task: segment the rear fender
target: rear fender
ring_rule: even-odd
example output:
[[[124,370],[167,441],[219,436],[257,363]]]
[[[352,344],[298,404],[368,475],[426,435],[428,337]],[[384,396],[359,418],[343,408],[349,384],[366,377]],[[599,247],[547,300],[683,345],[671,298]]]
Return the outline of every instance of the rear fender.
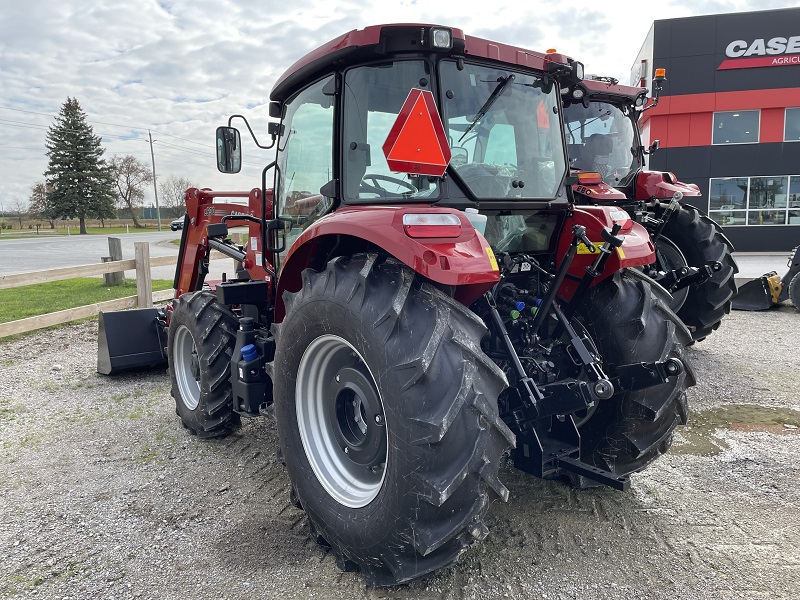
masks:
[[[292,244],[282,266],[278,281],[274,320],[280,323],[285,313],[283,291],[298,292],[302,284],[301,272],[308,267],[322,268],[321,260],[327,261],[338,255],[349,254],[355,251],[382,251],[394,257],[416,272],[436,283],[456,287],[455,298],[464,304],[469,305],[499,280],[499,271],[488,242],[472,225],[460,210],[413,206],[382,206],[378,207],[346,207],[315,221]],[[456,238],[413,238],[406,234],[402,216],[407,213],[449,213],[457,215],[461,223],[461,234]]]
[[[689,184],[678,181],[676,176],[670,172],[642,171],[637,175],[635,186],[635,200],[648,201],[652,199],[657,199],[661,200],[670,199],[674,196],[675,192],[681,192],[684,197],[700,197],[701,193],[698,186],[694,184]]]
[[[606,263],[603,273],[593,281],[593,286],[622,269],[655,263],[655,251],[648,232],[643,226],[630,219],[629,215],[622,208],[603,206],[583,206],[574,208],[573,213],[566,218],[558,244],[557,265],[561,264],[573,239],[572,230],[574,225],[585,226],[587,238],[598,248],[605,243],[601,235],[602,229],[611,229],[616,221],[623,226],[618,236],[623,238],[623,244],[613,251]],[[580,244],[566,276],[559,290],[559,295],[567,300],[571,299],[580,280],[586,273],[586,268],[596,261],[599,250],[592,253],[584,244]]]

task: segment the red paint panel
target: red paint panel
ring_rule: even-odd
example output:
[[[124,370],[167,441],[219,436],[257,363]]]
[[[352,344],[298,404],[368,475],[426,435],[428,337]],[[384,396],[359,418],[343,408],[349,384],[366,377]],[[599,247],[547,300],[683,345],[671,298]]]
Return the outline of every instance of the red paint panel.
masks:
[[[744,110],[791,107],[800,105],[800,87],[788,88],[738,91],[700,94],[692,94],[664,97],[660,101],[658,106],[642,115],[642,121],[664,115],[680,113],[692,113],[712,111]]]
[[[781,66],[800,65],[800,55],[793,55],[791,56],[771,56],[737,59],[728,59],[723,61],[720,65],[717,70],[722,70],[748,68],[768,67]]]
[[[694,94],[692,95],[673,96],[670,105],[670,114],[709,112],[715,111],[715,94]]]
[[[668,116],[655,116],[649,120],[650,131],[650,135],[649,139],[651,144],[654,140],[658,140],[662,143],[666,142],[668,130]]]
[[[784,130],[784,123],[785,109],[782,108],[778,109],[772,108],[770,109],[765,109],[761,111],[761,117],[759,141],[762,143],[777,142],[783,142]]]
[[[668,133],[667,138],[663,145],[666,147],[672,147],[689,146],[691,115],[687,114],[680,114],[678,115],[670,115],[668,122]]]
[[[711,145],[712,141],[713,113],[709,112],[690,114],[690,119],[689,146],[704,146]]]

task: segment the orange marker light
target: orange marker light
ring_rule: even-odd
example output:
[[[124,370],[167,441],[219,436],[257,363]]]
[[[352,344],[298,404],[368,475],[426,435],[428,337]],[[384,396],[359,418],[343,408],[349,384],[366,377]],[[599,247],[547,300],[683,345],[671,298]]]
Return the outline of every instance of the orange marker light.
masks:
[[[666,72],[665,68],[657,68],[655,71],[655,77],[664,77],[666,76]]]
[[[601,174],[597,172],[584,172],[577,175],[579,183],[585,185],[594,184],[598,184],[603,182]]]
[[[557,52],[557,50],[553,48],[546,50],[546,54],[553,54]]]

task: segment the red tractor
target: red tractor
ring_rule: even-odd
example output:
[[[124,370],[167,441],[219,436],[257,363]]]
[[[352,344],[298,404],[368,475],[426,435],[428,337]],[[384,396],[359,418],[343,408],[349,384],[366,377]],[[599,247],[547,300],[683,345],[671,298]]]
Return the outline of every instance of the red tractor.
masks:
[[[733,247],[718,224],[688,201],[701,195],[697,185],[680,182],[673,173],[645,170],[645,157],[658,149],[658,140],[645,149],[639,134],[638,119],[642,112],[657,105],[664,74],[659,68],[654,79],[654,100],[647,105],[647,89],[622,85],[612,78],[588,78],[564,88],[564,122],[571,168],[578,181],[573,186],[577,203],[584,205],[614,204],[624,207],[631,217],[646,227],[656,248],[656,261],[644,268],[644,272],[667,288],[673,297],[669,304],[691,331],[693,340],[701,340],[718,328],[723,317],[730,312],[732,299],[736,293],[734,276],[738,268],[732,256]]]
[[[686,390],[695,380],[683,350],[692,337],[668,306],[670,296],[637,269],[656,260],[648,232],[623,210],[607,205],[577,206],[569,177],[560,89],[582,79],[582,65],[561,54],[548,55],[464,35],[458,28],[407,24],[369,27],[343,34],[295,62],[271,89],[269,136],[276,159],[264,168],[260,189],[236,193],[188,189],[174,300],[160,321],[168,324],[169,373],[178,414],[186,428],[200,437],[225,436],[239,427],[241,417],[274,416],[295,505],[306,511],[314,539],[329,546],[343,569],[360,569],[370,585],[391,585],[411,580],[453,562],[469,544],[488,535],[484,519],[491,501],[510,496],[498,475],[502,457],[509,451],[516,467],[537,476],[628,488],[630,474],[644,468],[669,448],[675,427],[687,420]],[[239,171],[242,139],[230,122],[217,130],[218,167],[225,172]],[[212,248],[236,259],[235,276],[210,286],[204,281]],[[228,226],[248,226],[247,242],[239,246],[229,239]]]

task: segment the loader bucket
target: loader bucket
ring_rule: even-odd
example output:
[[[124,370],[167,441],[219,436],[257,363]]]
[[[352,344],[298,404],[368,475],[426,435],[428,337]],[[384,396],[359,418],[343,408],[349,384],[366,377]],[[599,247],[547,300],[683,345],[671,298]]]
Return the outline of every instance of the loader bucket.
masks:
[[[158,309],[152,308],[139,309],[99,313],[98,348],[97,373],[111,375],[125,370],[158,366],[167,362],[165,351],[166,337],[162,323],[158,318]]]
[[[758,311],[766,310],[777,304],[781,289],[780,278],[775,271],[763,275],[757,279],[751,281],[738,288],[737,294],[732,300],[732,308],[735,310]]]

